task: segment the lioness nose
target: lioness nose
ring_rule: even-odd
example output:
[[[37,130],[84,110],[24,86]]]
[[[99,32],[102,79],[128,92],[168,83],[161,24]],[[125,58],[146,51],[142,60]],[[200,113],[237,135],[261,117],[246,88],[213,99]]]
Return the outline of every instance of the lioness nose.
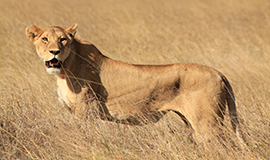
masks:
[[[53,54],[54,55],[58,55],[60,52],[60,50],[50,50],[49,52]]]

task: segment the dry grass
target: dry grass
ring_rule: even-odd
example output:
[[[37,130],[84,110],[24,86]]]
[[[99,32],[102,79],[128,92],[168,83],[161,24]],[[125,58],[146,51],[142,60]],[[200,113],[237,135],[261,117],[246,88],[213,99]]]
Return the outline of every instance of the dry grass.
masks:
[[[227,0],[194,0],[190,1],[180,0],[144,0],[128,1],[124,0],[90,1],[39,0],[35,1],[27,0],[22,1],[10,0],[0,0],[1,9],[0,14],[0,56],[0,159],[163,159],[270,159],[270,103],[270,71],[269,67],[270,55],[270,0],[247,0],[243,1]],[[52,25],[57,25],[67,28],[74,22],[79,23],[78,38],[90,41],[95,44],[106,55],[112,58],[132,63],[147,64],[188,63],[195,63],[204,64],[216,68],[225,74],[231,82],[234,89],[243,132],[248,138],[249,144],[240,150],[234,147],[205,147],[200,144],[194,144],[189,139],[188,132],[179,118],[173,114],[166,115],[159,123],[140,127],[135,127],[116,124],[99,120],[91,121],[81,121],[76,119],[64,108],[60,108],[57,103],[56,84],[54,77],[47,74],[43,64],[36,54],[34,47],[25,36],[24,31],[27,26],[34,24],[42,28]]]

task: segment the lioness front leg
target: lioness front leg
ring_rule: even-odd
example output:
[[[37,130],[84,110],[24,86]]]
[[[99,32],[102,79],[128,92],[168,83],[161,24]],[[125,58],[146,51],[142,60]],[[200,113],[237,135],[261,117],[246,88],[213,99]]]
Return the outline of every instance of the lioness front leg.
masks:
[[[60,108],[65,108],[66,109],[67,108],[70,112],[71,114],[75,114],[74,110],[60,97],[58,97],[58,101],[60,106],[62,107]]]

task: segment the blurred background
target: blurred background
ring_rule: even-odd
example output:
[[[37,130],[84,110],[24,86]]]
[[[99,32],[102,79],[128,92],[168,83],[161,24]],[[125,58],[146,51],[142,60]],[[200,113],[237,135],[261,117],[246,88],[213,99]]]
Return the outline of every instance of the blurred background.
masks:
[[[270,0],[165,0],[107,0],[103,1],[87,0],[79,0],[75,1],[61,0],[56,1],[50,0],[26,0],[22,1],[12,0],[0,0],[0,99],[0,158],[5,159],[166,159],[248,159],[270,159],[270,153],[270,106],[269,102],[270,94],[270,71],[269,66],[270,54]],[[57,101],[56,84],[54,77],[47,74],[43,63],[36,54],[34,46],[25,35],[25,28],[32,24],[42,28],[50,26],[70,27],[74,23],[78,23],[77,38],[88,41],[96,45],[103,54],[113,59],[136,64],[197,63],[213,67],[225,74],[231,83],[235,93],[237,105],[243,131],[250,143],[241,150],[223,147],[211,149],[189,141],[188,132],[179,118],[173,114],[166,115],[159,123],[138,127],[120,125],[99,120],[86,122],[77,120],[64,108],[60,107]]]

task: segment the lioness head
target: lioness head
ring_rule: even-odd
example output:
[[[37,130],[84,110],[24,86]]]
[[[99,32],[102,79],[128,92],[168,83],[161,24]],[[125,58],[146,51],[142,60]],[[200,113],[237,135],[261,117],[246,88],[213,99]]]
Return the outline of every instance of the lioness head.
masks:
[[[75,35],[77,27],[77,24],[73,24],[72,26],[65,30],[63,28],[57,27],[49,27],[42,30],[36,26],[32,25],[26,28],[26,34],[29,39],[35,44],[37,53],[41,59],[45,62],[46,69],[49,74],[59,74],[61,69],[62,64],[69,55],[70,54],[71,44]]]

